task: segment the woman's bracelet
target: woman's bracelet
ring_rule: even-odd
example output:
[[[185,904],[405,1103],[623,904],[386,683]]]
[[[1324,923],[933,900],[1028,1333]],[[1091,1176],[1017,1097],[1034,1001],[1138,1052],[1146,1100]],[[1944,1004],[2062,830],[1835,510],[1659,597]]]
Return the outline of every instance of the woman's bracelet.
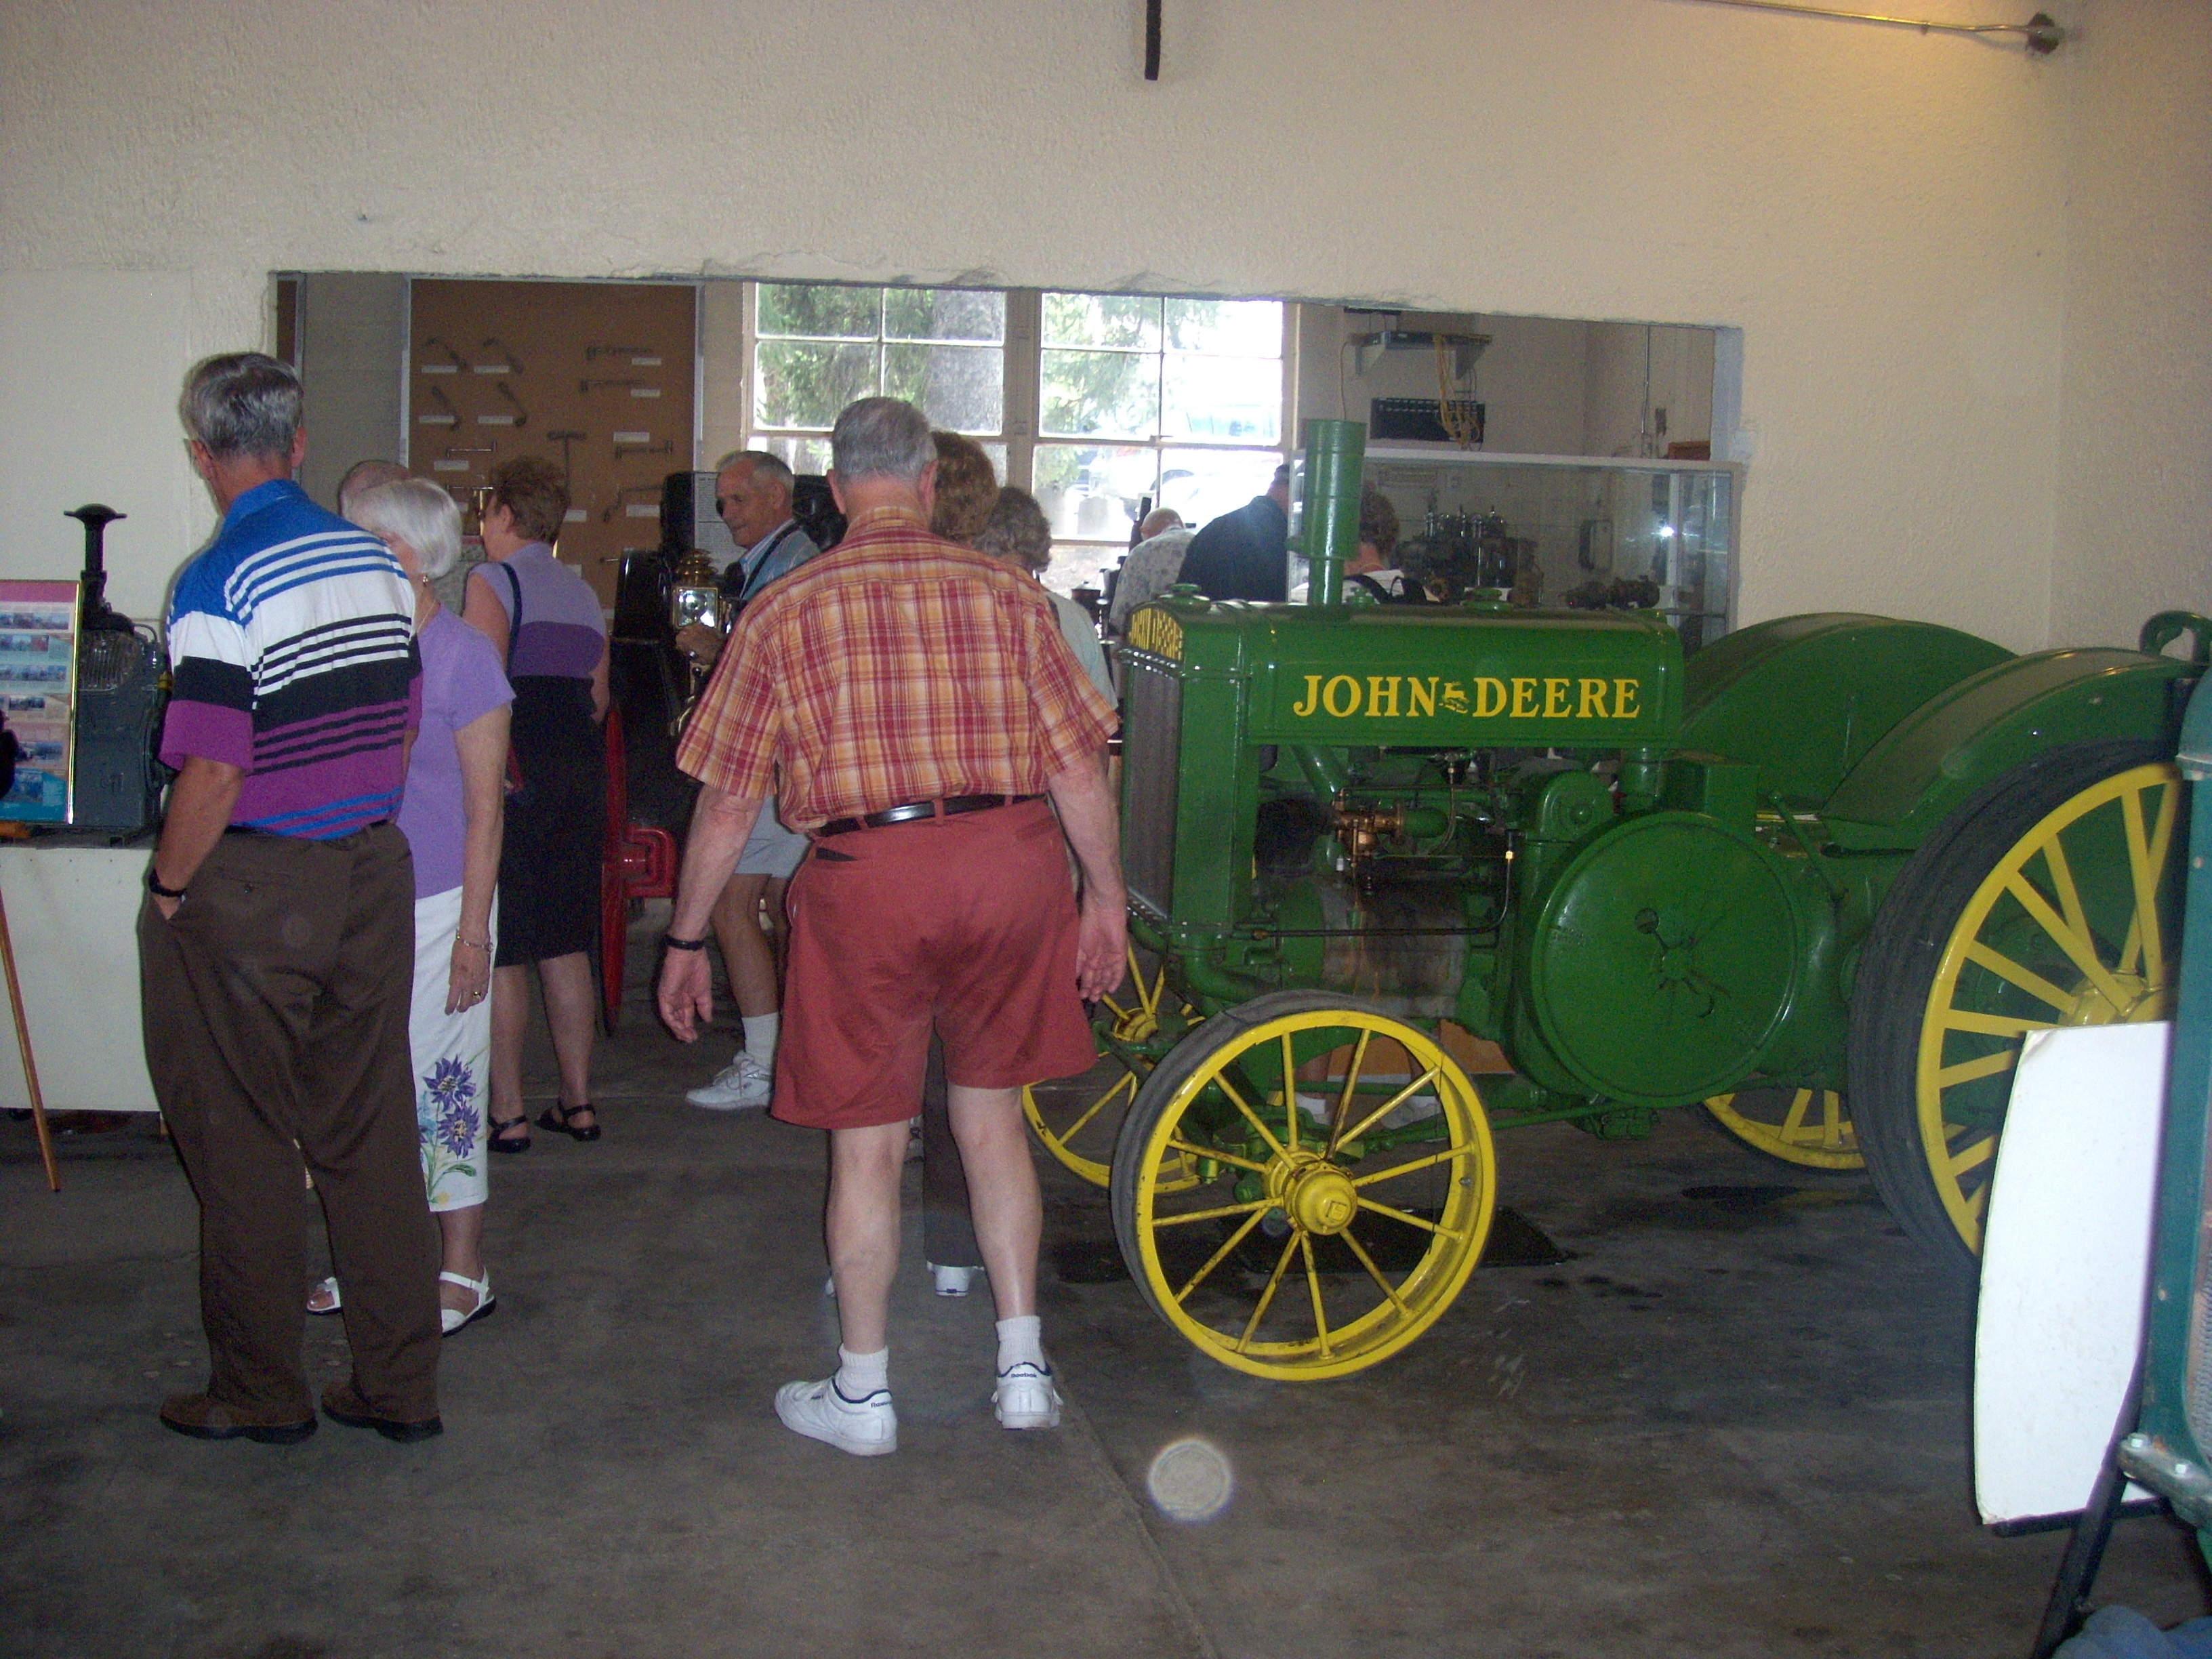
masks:
[[[475,950],[489,951],[490,948],[488,941],[483,942],[466,940],[457,938],[455,941],[455,948],[468,948]]]

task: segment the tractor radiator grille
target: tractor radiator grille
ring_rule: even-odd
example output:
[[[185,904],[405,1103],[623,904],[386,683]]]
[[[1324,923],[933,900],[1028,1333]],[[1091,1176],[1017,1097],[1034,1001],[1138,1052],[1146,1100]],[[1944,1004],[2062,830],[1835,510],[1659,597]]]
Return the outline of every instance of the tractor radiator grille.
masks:
[[[2194,1293],[2185,1390],[2185,1413],[2192,1435],[2200,1446],[2212,1444],[2212,1288],[2203,1284],[2204,1265],[2200,1260],[2198,1284]]]
[[[1125,805],[1123,856],[1125,878],[1131,894],[1160,915],[1170,915],[1172,893],[1179,757],[1181,680],[1174,674],[1129,657],[1126,682],[1126,722],[1124,733]]]

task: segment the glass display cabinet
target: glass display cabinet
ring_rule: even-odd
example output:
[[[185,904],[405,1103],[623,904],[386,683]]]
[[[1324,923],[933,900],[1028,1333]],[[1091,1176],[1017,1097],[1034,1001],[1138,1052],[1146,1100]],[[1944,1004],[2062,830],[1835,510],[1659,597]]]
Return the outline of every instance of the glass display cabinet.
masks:
[[[1733,626],[1739,471],[1731,465],[1696,461],[1462,453],[1382,444],[1365,452],[1365,478],[1389,497],[1400,519],[1400,542],[1394,562],[1421,579],[1436,597],[1453,601],[1480,587],[1503,589],[1515,605],[1548,608],[1654,607],[1671,621],[1689,652],[1719,637]]]

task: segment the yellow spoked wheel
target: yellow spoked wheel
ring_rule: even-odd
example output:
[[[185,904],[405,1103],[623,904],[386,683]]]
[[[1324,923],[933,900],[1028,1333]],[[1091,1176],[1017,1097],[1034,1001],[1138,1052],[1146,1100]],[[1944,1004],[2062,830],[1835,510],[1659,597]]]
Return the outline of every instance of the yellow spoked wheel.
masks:
[[[1856,1170],[1865,1167],[1854,1128],[1839,1091],[1805,1088],[1750,1087],[1707,1098],[1703,1104],[1714,1121],[1734,1137],[1762,1153],[1799,1166],[1839,1171]]]
[[[1099,1064],[1081,1077],[1024,1087],[1021,1097],[1025,1117],[1036,1135],[1062,1165],[1096,1186],[1108,1186],[1115,1143],[1130,1103],[1151,1067],[1136,1051],[1150,1045],[1157,1052],[1163,1032],[1171,1038],[1196,1021],[1197,1011],[1168,992],[1164,967],[1131,948],[1128,976],[1115,994],[1101,1000],[1097,1032]]]
[[[2145,744],[2106,744],[2060,750],[2021,768],[1966,807],[1902,872],[1870,935],[1854,1004],[1850,1064],[1867,1163],[1886,1201],[1909,1232],[1954,1250],[1978,1253],[1993,1164],[2018,1054],[2028,1032],[2056,1027],[2157,1020],[2170,1016],[2179,949],[2184,824],[2179,772]]]
[[[1323,993],[1287,992],[1265,996],[1209,1021],[1184,1041],[1140,1088],[1115,1156],[1111,1197],[1118,1240],[1133,1276],[1156,1311],[1208,1356],[1239,1370],[1281,1380],[1312,1381],[1347,1375],[1386,1358],[1414,1340],[1449,1309],[1481,1255],[1495,1205],[1495,1161],[1487,1121],[1472,1083],[1431,1036],[1373,1008]],[[1381,1037],[1399,1046],[1386,1073],[1376,1062]]]

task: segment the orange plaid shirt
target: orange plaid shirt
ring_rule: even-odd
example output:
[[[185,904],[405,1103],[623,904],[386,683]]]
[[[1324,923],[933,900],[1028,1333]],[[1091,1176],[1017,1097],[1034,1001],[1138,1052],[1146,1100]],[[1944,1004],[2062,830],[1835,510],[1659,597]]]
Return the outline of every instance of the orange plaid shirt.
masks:
[[[1051,778],[1095,755],[1118,725],[1114,708],[1088,679],[1060,632],[1052,605],[1034,580],[1000,561],[929,535],[919,515],[892,507],[864,513],[842,543],[777,582],[744,611],[677,749],[678,767],[711,787],[744,799],[776,793],[783,821],[799,830],[909,803],[962,795],[1042,793]]]

